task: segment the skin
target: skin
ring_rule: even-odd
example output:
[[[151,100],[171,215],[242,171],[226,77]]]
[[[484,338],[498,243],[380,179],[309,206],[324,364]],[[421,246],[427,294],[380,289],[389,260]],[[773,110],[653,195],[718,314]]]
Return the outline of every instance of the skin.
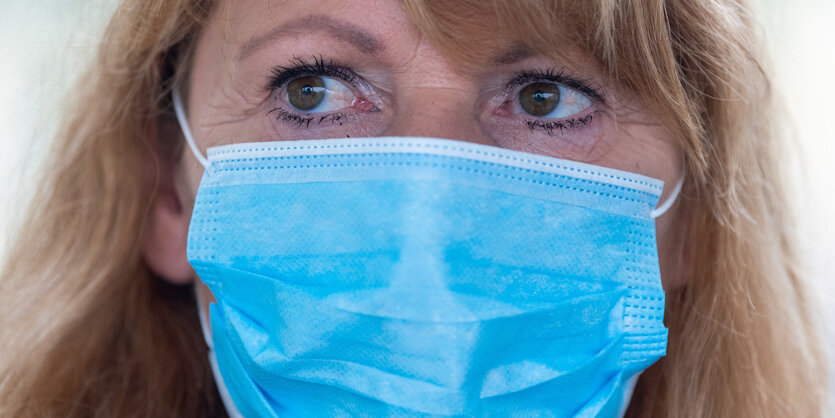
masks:
[[[517,39],[504,39],[498,33],[494,51],[486,51],[487,60],[479,65],[463,65],[447,57],[416,30],[396,0],[286,1],[277,6],[268,0],[222,1],[198,39],[189,81],[184,93],[190,127],[203,154],[208,147],[237,142],[371,136],[427,136],[467,141],[579,161],[650,176],[666,182],[662,203],[681,174],[681,152],[675,139],[640,102],[640,98],[603,79],[600,69],[583,51],[570,45],[558,46],[560,61],[527,51]],[[188,150],[180,161],[163,168],[163,185],[155,200],[153,217],[144,247],[144,260],[158,275],[175,284],[190,284],[196,277],[185,256],[188,224],[203,168]],[[312,62],[314,56],[349,68],[368,85],[361,95],[368,100],[352,108],[337,122],[315,118],[307,127],[276,117],[289,106],[282,92],[267,89],[275,67],[292,67],[294,56]],[[589,126],[560,130],[531,129],[525,121],[536,118],[513,111],[514,94],[504,94],[505,82],[521,71],[544,71],[551,68],[587,82],[603,95],[603,100],[580,113],[594,116]],[[683,285],[678,252],[677,204],[656,222],[663,285],[667,290]],[[155,135],[180,135],[178,127],[169,120],[159,120]],[[200,281],[200,309],[207,309],[210,292]]]

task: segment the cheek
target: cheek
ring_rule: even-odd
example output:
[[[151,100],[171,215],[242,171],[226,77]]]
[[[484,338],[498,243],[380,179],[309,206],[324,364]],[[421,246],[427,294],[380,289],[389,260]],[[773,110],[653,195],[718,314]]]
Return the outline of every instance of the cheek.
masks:
[[[662,203],[680,177],[682,168],[681,153],[677,140],[669,135],[668,131],[659,125],[639,125],[618,123],[615,131],[608,135],[616,137],[613,142],[613,146],[608,149],[608,153],[601,158],[601,164],[610,167],[658,179],[664,181],[664,193],[661,198]]]
[[[177,177],[177,187],[183,209],[187,214],[189,221],[193,209],[198,188],[204,172],[204,168],[198,161],[188,146],[185,146],[178,166],[179,174]]]
[[[685,256],[686,249],[689,244],[684,233],[680,203],[676,202],[670,209],[668,213],[656,220],[657,243],[662,284],[666,292],[683,287],[690,279],[688,273],[689,269],[688,262]]]
[[[560,124],[534,124],[524,119],[513,117],[494,117],[487,122],[486,130],[497,145],[501,147],[526,152],[598,165],[604,156],[610,153],[617,141],[616,136],[611,134],[616,126],[612,118],[602,111],[591,111],[577,119],[573,119],[568,122]]]
[[[670,135],[669,131],[659,124],[646,122],[652,119],[646,115],[635,114],[630,117],[618,120],[616,131],[609,134],[617,137],[613,145],[597,164],[639,174],[664,181],[664,189],[657,205],[665,203],[671,198],[672,192],[683,173],[682,151],[678,140]],[[682,216],[684,216],[682,208],[683,197],[679,195],[671,208],[656,220],[656,237],[662,281],[665,290],[679,288],[687,282],[686,274],[687,270],[682,251],[688,243],[683,228]]]

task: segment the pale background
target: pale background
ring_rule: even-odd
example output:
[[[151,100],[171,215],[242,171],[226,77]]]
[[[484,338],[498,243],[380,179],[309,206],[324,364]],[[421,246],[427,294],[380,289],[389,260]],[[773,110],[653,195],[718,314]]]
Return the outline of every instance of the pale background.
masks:
[[[29,195],[37,185],[32,181],[40,170],[50,170],[40,163],[60,116],[63,97],[70,93],[73,81],[94,51],[97,39],[114,7],[114,0],[0,0],[0,266],[9,240],[17,226]],[[835,3],[831,0],[759,0],[756,5],[762,12],[764,30],[768,37],[778,87],[794,123],[791,127],[802,159],[797,175],[798,181],[794,196],[800,215],[804,254],[825,310],[829,351],[835,355],[835,165],[835,105]],[[835,396],[835,378],[832,387]]]

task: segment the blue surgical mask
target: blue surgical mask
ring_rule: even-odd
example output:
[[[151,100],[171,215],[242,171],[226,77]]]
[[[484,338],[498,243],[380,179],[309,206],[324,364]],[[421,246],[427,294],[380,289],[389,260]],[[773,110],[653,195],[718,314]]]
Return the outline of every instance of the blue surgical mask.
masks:
[[[664,300],[657,255],[654,218],[669,206],[653,211],[663,188],[659,180],[611,169],[472,143],[432,138],[387,137],[237,144],[208,149],[208,159],[195,152],[206,168],[197,195],[188,236],[188,260],[217,299],[210,312],[212,364],[229,412],[249,417],[291,416],[617,416],[623,413],[637,375],[666,353],[667,331],[663,324]],[[192,149],[197,152],[177,99],[178,115]]]

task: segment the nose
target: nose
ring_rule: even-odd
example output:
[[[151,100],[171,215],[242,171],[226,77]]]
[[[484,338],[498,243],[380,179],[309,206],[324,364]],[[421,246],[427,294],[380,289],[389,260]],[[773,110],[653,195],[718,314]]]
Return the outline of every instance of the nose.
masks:
[[[457,140],[497,146],[480,123],[482,106],[479,102],[479,89],[478,82],[445,57],[425,39],[421,39],[415,46],[414,54],[404,61],[395,73],[397,89],[393,106],[393,117],[383,134],[387,136],[411,136],[432,137]]]
[[[394,117],[384,133],[385,136],[411,136],[443,138],[483,144],[487,145],[498,146],[483,129],[480,119],[476,90],[467,87],[449,86],[428,86],[424,84],[411,87],[408,92],[401,95],[399,100],[395,107]]]

